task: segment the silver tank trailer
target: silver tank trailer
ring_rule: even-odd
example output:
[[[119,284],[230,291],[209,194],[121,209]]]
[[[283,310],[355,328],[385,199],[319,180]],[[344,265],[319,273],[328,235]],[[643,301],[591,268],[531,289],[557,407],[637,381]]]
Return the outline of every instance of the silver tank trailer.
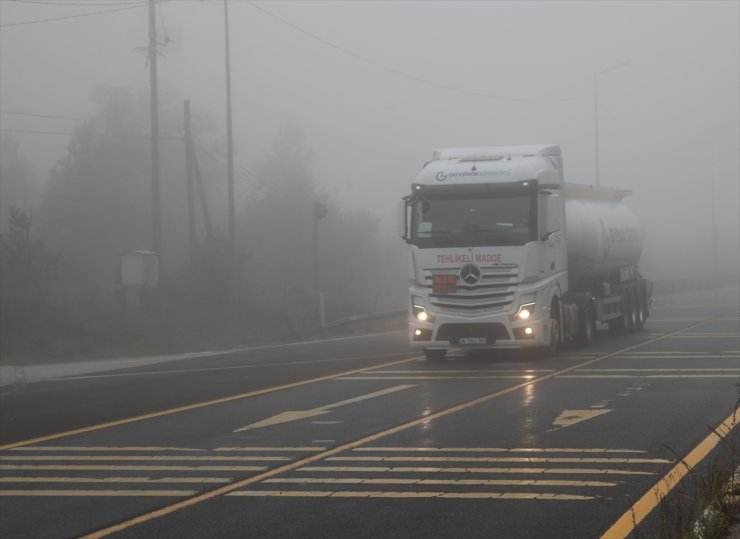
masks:
[[[623,202],[624,197],[629,195],[630,191],[585,185],[565,183],[566,242],[567,248],[569,280],[573,285],[591,283],[596,279],[604,279],[609,273],[622,267],[631,266],[636,267],[642,251],[642,238],[638,221],[635,215]]]

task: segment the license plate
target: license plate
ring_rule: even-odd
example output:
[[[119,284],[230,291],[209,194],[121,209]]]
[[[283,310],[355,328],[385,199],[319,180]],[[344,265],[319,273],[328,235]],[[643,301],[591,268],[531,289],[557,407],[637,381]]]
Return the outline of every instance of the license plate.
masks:
[[[436,274],[432,276],[433,292],[436,293],[456,293],[457,275]]]
[[[462,345],[476,345],[487,344],[487,338],[483,337],[462,337],[458,339],[458,343]]]

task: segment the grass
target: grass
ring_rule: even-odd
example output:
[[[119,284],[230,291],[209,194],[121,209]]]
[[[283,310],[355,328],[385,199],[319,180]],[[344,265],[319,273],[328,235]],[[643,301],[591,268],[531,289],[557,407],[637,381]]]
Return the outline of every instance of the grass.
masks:
[[[661,539],[725,539],[731,526],[740,522],[740,447],[738,443],[740,436],[734,428],[739,417],[735,417],[729,435],[724,437],[714,431],[722,440],[715,454],[707,464],[701,467],[689,468],[689,474],[670,496],[662,499],[660,505],[661,516],[660,535]],[[739,401],[734,408],[738,411]],[[678,459],[682,461],[681,457],[674,452]]]

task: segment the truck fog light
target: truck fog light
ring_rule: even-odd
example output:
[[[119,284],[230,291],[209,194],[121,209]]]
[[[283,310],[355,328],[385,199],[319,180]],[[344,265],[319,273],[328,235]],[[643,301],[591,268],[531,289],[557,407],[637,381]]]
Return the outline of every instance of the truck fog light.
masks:
[[[423,332],[419,329],[415,329],[414,334],[416,336],[420,336],[422,333]]]
[[[531,327],[527,327],[524,329],[524,333],[527,335],[533,335],[533,329]]]

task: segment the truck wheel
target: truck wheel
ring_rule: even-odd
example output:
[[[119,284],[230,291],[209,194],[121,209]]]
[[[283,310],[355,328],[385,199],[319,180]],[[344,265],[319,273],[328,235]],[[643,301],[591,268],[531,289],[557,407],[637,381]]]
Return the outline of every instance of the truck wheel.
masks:
[[[642,327],[640,323],[642,308],[640,299],[639,292],[636,291],[631,295],[632,331],[638,331]]]
[[[636,311],[636,307],[634,303],[632,294],[628,291],[625,291],[624,297],[626,301],[626,305],[623,304],[625,310],[623,314],[626,318],[625,323],[625,329],[626,333],[632,333],[635,329]]]
[[[629,315],[629,308],[627,296],[622,294],[621,310],[621,314],[618,318],[614,318],[608,321],[608,325],[610,333],[615,336],[619,336],[623,335],[627,332]]]
[[[595,327],[596,322],[592,312],[592,308],[588,305],[585,305],[583,309],[581,320],[579,321],[580,327],[579,325],[578,342],[582,345],[587,346],[592,344],[594,337],[596,328]]]
[[[638,302],[639,306],[637,324],[637,329],[639,330],[643,329],[645,323],[647,318],[647,306],[646,299],[644,295],[638,292],[638,298],[639,298]]]
[[[445,361],[447,349],[424,349],[424,354],[426,359],[431,362],[440,362]]]
[[[560,347],[561,343],[561,336],[559,320],[556,318],[551,318],[550,321],[550,339],[549,344],[547,350],[552,355],[556,355]]]

